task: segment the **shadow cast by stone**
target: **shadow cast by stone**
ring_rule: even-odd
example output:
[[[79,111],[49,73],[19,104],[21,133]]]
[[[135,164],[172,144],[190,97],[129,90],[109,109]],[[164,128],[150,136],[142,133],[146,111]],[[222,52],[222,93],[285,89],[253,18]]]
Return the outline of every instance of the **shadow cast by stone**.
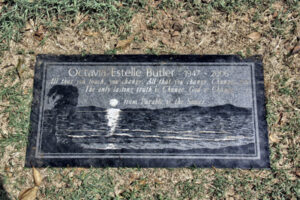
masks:
[[[3,185],[4,183],[3,184],[3,179],[1,175],[0,176],[0,199],[3,200],[10,200],[10,197],[9,199],[8,194],[5,189]]]

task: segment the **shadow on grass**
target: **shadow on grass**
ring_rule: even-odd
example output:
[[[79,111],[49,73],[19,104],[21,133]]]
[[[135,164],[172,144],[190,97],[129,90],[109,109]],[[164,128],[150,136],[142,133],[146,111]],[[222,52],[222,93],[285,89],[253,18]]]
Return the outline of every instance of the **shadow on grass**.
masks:
[[[1,174],[0,176],[0,199],[3,200],[10,200],[8,196],[8,194],[5,190],[3,184],[3,178]]]

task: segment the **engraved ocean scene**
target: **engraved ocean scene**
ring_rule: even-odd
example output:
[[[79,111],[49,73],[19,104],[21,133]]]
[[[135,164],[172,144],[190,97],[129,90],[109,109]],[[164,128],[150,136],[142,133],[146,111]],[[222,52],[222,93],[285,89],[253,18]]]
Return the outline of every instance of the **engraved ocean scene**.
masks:
[[[206,148],[207,149],[218,149],[227,147],[242,146],[254,143],[254,138],[252,116],[251,109],[238,107],[228,104],[219,106],[207,107],[192,106],[183,108],[143,109],[122,109],[112,108],[106,109],[94,107],[77,107],[74,109],[58,110],[47,110],[44,114],[43,133],[51,131],[52,137],[56,137],[56,142],[63,145],[74,144],[79,148],[100,150],[111,149],[119,150],[124,149],[172,149],[185,150]],[[53,120],[55,120],[55,127],[53,127]]]
[[[41,150],[45,153],[53,153],[53,151],[62,153],[87,152],[115,152],[119,153],[128,152],[175,152],[192,151],[197,149],[206,153],[213,152],[242,153],[240,152],[254,153],[255,138],[253,121],[252,108],[246,108],[230,104],[226,104],[213,106],[197,106],[193,105],[177,108],[171,107],[153,109],[149,108],[119,108],[120,100],[113,98],[109,100],[109,108],[104,108],[93,106],[78,106],[79,91],[76,87],[69,85],[55,85],[47,93],[48,99],[48,103],[52,105],[52,109],[46,109],[43,114],[41,141]]]

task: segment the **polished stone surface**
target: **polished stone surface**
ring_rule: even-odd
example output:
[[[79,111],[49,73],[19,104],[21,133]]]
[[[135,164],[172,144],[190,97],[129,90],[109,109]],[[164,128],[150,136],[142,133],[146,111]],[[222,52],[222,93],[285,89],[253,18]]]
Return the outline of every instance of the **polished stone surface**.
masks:
[[[69,166],[98,167],[201,167],[250,168],[269,168],[268,136],[265,115],[265,103],[263,77],[263,66],[259,57],[243,59],[237,56],[215,55],[202,56],[196,55],[164,55],[160,56],[148,55],[102,55],[74,56],[38,55],[35,70],[34,89],[31,118],[31,129],[27,151],[26,166],[34,166],[39,167],[48,166],[65,167]]]

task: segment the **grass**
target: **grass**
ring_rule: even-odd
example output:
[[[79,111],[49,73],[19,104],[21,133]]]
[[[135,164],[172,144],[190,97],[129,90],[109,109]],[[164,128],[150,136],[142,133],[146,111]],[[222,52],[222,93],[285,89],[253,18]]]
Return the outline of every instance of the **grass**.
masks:
[[[85,1],[69,0],[59,1],[55,0],[41,1],[15,0],[6,1],[2,6],[0,18],[0,52],[8,50],[11,41],[18,42],[22,39],[22,35],[27,22],[31,20],[35,22],[35,30],[41,25],[53,34],[63,30],[63,27],[71,23],[78,29],[85,28],[102,29],[106,29],[115,34],[124,35],[130,34],[130,27],[125,25],[131,20],[133,15],[143,9],[147,6],[147,0],[130,0],[125,2],[121,1],[110,0],[105,2],[90,0]],[[218,10],[222,12],[226,15],[236,12],[246,11],[249,6],[256,9],[253,21],[259,20],[262,12],[272,5],[276,0],[270,0],[265,1],[261,0],[232,0],[228,1],[220,0],[205,4],[198,0],[179,2],[172,0],[162,0],[157,7],[160,9],[183,9],[189,12],[190,15],[194,15],[198,18],[196,22],[201,28],[201,23],[211,17],[212,10]],[[295,22],[287,22],[287,14],[280,12],[272,23],[272,34],[276,35],[279,34],[284,35],[286,26],[291,24],[295,27]],[[285,2],[288,10],[300,13],[298,0],[289,0]],[[147,25],[151,28],[155,25],[155,21]],[[153,9],[151,13],[155,14],[157,10]],[[120,32],[122,26],[126,27]]]
[[[234,53],[244,56],[259,54],[264,55],[264,63],[267,106],[267,119],[270,138],[271,170],[209,169],[186,168],[172,169],[106,168],[102,169],[60,168],[46,168],[40,170],[45,178],[38,194],[39,199],[188,199],[296,199],[300,197],[300,183],[299,179],[300,159],[299,145],[300,107],[299,54],[289,55],[290,51],[297,41],[300,19],[300,6],[298,0],[228,0],[217,0],[207,3],[197,0],[176,1],[172,0],[150,1],[144,0],[114,1],[116,0],[102,1],[50,0],[44,1],[17,0],[0,3],[0,74],[0,177],[5,189],[0,189],[0,199],[5,196],[6,190],[10,199],[16,199],[20,191],[32,185],[31,169],[23,169],[29,125],[30,106],[32,99],[33,62],[37,53],[62,53],[56,44],[67,29],[74,32],[74,43],[61,45],[71,53],[78,42],[87,40],[91,45],[87,43],[77,50],[78,54],[96,53],[115,54],[119,53],[176,54],[193,53],[202,54],[218,53],[227,54]],[[126,39],[131,34],[137,35],[132,45],[124,49],[115,49],[115,41]],[[172,20],[181,20],[185,26],[179,37],[169,36],[172,31]],[[136,34],[137,29],[132,20],[140,14],[142,23],[146,28],[139,30],[140,34]],[[250,32],[260,32],[262,36],[258,42],[245,39]],[[32,39],[41,26],[45,33],[41,41]],[[81,36],[88,31],[101,34],[96,36]],[[26,28],[28,23],[33,25],[29,36]],[[25,59],[20,69],[19,59]],[[162,43],[162,38],[167,39],[167,43]],[[103,41],[95,40],[103,37]],[[24,45],[28,39],[29,45]],[[62,39],[67,40],[68,35]],[[100,44],[104,42],[107,47]]]
[[[21,82],[18,82],[13,85],[6,86],[4,85],[0,85],[0,101],[5,102],[9,101],[10,105],[5,107],[2,111],[2,114],[7,114],[8,118],[8,127],[11,127],[12,134],[5,135],[5,139],[0,141],[0,147],[3,152],[5,146],[9,144],[15,144],[17,149],[24,147],[26,143],[23,142],[26,141],[27,135],[29,128],[29,115],[31,99],[31,95],[32,91],[28,89],[25,93],[21,88]],[[0,82],[9,82],[10,80],[14,80],[18,79],[16,68],[7,72],[4,76],[0,77]],[[3,128],[0,132],[4,136]]]
[[[15,1],[7,1],[2,8],[0,18],[0,39],[1,43],[0,50],[8,50],[11,39],[12,40],[18,43],[21,39],[23,30],[30,19],[36,22],[36,30],[41,24],[48,30],[55,33],[62,30],[62,27],[70,23],[75,23],[77,28],[88,28],[92,27],[96,29],[105,28],[112,32],[117,33],[120,26],[131,20],[133,14],[145,6],[146,1],[136,1],[130,0],[125,2],[115,1],[108,1],[104,2],[91,0],[83,1],[72,0],[56,1],[58,0],[40,1],[17,0]]]

